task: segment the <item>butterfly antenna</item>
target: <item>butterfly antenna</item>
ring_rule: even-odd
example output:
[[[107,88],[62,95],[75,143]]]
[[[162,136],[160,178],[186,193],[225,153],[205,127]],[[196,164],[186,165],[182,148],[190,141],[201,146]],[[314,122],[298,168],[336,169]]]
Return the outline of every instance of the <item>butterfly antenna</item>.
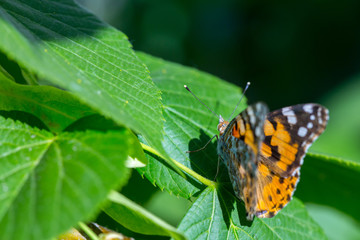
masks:
[[[248,88],[250,84],[250,82],[247,82],[247,83],[243,91],[243,93],[235,108],[231,114],[229,119],[232,119],[232,117],[237,108],[244,96],[246,91],[247,91]]]
[[[219,118],[220,118],[220,115],[217,114],[212,110],[204,103],[189,89],[187,85],[184,85],[184,88],[186,88],[186,90],[190,92],[199,102],[203,105],[211,112]]]

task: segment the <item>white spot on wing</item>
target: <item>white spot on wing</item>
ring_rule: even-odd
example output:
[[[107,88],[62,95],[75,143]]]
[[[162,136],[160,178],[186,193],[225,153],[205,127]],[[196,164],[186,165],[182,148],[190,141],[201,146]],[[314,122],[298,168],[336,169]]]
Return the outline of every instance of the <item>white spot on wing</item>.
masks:
[[[304,111],[310,114],[314,113],[313,112],[313,106],[311,104],[307,104],[303,106]]]
[[[310,121],[307,125],[307,128],[310,129],[313,127],[313,123],[311,122]]]
[[[321,125],[323,123],[322,114],[321,112],[322,108],[319,108],[317,112],[317,115],[319,120],[318,120]]]
[[[297,122],[297,120],[295,116],[288,116],[287,119],[290,124],[296,124]]]
[[[318,109],[317,114],[320,119],[321,116],[321,110],[323,109],[319,108]]]
[[[255,135],[259,137],[261,134],[261,129],[258,125],[255,130]]]
[[[300,168],[298,168],[300,167],[296,168],[293,172],[291,176],[295,176],[297,173],[299,176],[299,172]]]
[[[315,120],[315,116],[313,115],[311,115],[310,118],[311,120]]]
[[[262,108],[261,104],[257,104],[256,107],[256,109],[259,113],[262,109],[261,106]]]
[[[315,141],[317,138],[319,136],[312,133],[309,138],[311,140],[308,142],[306,142],[304,152],[305,153],[307,152],[309,147],[313,144],[310,144]]]
[[[297,119],[295,115],[294,111],[293,111],[288,107],[282,109],[282,114],[287,117],[288,122],[291,124],[295,124],[297,123]]]
[[[304,127],[300,127],[298,131],[298,135],[301,137],[307,136],[306,135],[308,130],[306,130],[308,129]]]
[[[329,111],[330,110],[326,109],[325,110],[326,118],[325,116],[327,122],[329,119]]]
[[[315,141],[317,138],[319,136],[314,133],[311,133],[309,137],[310,140],[311,138],[311,141]]]
[[[284,107],[283,109],[282,107],[282,112],[285,116],[287,111],[288,112],[290,109],[291,111],[291,107]]]
[[[248,114],[250,118],[250,123],[253,125],[255,125],[256,120],[252,107],[248,107],[250,108],[247,108]]]

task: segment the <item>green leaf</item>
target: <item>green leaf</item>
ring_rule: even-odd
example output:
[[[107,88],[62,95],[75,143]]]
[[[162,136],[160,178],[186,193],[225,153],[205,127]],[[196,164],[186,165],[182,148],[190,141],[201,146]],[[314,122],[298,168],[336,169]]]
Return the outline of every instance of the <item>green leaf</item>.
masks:
[[[359,134],[360,130],[360,115],[357,111],[360,105],[360,96],[359,92],[360,86],[360,76],[356,76],[355,78],[348,81],[340,87],[336,87],[336,91],[330,93],[324,101],[324,105],[328,108],[330,117],[327,128],[320,139],[314,143],[313,150],[319,153],[325,153],[329,155],[337,156],[342,158],[347,159],[360,163],[360,150],[359,146],[360,136]]]
[[[186,151],[199,149],[205,145],[217,132],[218,118],[198,102],[183,86],[185,84],[203,101],[212,109],[216,112],[222,114],[225,118],[229,117],[240,97],[241,92],[239,88],[231,84],[222,81],[218,78],[195,69],[164,61],[158,58],[152,57],[143,53],[138,53],[138,55],[150,69],[152,79],[161,90],[163,94],[163,103],[165,107],[164,113],[165,121],[165,136],[163,140],[163,145],[167,153],[175,160],[205,177],[210,179],[214,179],[218,162],[215,144],[209,144],[204,151],[193,153],[186,153]],[[159,159],[154,159],[155,155],[148,155],[149,164],[143,169],[139,169],[140,173],[145,175],[152,183],[156,184],[161,188],[180,196],[187,198],[197,193],[204,188],[198,181],[190,177],[187,179],[182,178]],[[242,100],[237,112],[239,112],[246,107],[246,100]]]
[[[248,222],[245,217],[243,205],[231,195],[227,193],[220,193],[214,188],[209,187],[202,193],[194,203],[180,224],[178,229],[184,232],[189,239],[326,239],[326,237],[321,229],[308,214],[303,204],[299,201],[295,199],[274,217],[270,219],[265,219],[255,218],[253,222]]]
[[[134,141],[132,147],[129,149],[128,158],[126,162],[126,166],[129,168],[134,168],[143,167],[148,164],[148,161],[143,150],[142,146],[141,146],[139,141]],[[137,139],[135,135],[131,132],[131,138],[136,139]]]
[[[113,191],[109,196],[110,204],[105,206],[103,209],[106,213],[119,223],[129,229],[135,232],[148,235],[153,235],[170,236],[176,239],[184,239],[186,238],[173,227],[149,212],[145,209],[136,204],[128,199],[124,196],[118,193]]]
[[[0,52],[0,78],[3,79],[7,79],[7,80],[15,82],[14,77],[9,72],[9,71],[14,69],[14,64],[6,58],[6,56]]]
[[[81,118],[74,122],[65,129],[65,131],[79,131],[92,130],[101,131],[105,132],[111,130],[118,130],[123,128],[118,125],[113,121],[102,116],[97,114],[92,115]],[[132,146],[129,150],[129,157],[127,163],[127,167],[138,167],[136,164],[140,164],[141,167],[147,164],[147,160],[145,156],[144,152],[139,142],[140,141],[134,141]],[[136,139],[136,137],[133,133],[129,133],[132,139]]]
[[[24,68],[30,73],[37,74],[39,78],[48,81],[72,92],[83,101],[104,115],[113,119],[119,124],[125,125],[143,135],[149,144],[166,156],[161,144],[163,124],[161,97],[159,89],[152,82],[146,67],[135,55],[127,38],[124,34],[104,23],[69,0],[44,1],[32,0],[5,0],[0,2],[0,31],[5,37],[0,38],[0,48],[9,58],[17,61],[20,66]]]
[[[54,132],[60,132],[71,123],[80,118],[95,112],[92,109],[83,104],[71,94],[53,87],[47,86],[30,86],[17,84],[13,82],[0,77],[0,110],[12,111],[11,110],[23,111],[31,114],[42,120],[48,128],[50,130]]]
[[[327,236],[328,236],[329,240],[348,239],[357,240],[355,239],[360,239],[360,223],[355,221],[353,218],[333,208],[316,204],[308,203],[307,202],[306,207],[310,215],[322,228]]]
[[[65,133],[55,136],[43,130],[32,128],[24,124],[0,117],[0,162],[1,166],[0,171],[0,239],[47,239],[63,232],[81,220],[90,218],[111,189],[122,186],[127,179],[129,171],[125,166],[128,150],[137,139],[133,139],[126,129],[104,133],[92,131],[72,133]]]
[[[296,196],[307,202],[311,202],[323,205],[329,205],[348,214],[356,219],[360,222],[360,207],[359,205],[360,193],[358,185],[360,181],[360,164],[336,158],[326,156],[318,154],[308,153],[304,161],[304,164],[301,170],[300,182],[295,193]]]

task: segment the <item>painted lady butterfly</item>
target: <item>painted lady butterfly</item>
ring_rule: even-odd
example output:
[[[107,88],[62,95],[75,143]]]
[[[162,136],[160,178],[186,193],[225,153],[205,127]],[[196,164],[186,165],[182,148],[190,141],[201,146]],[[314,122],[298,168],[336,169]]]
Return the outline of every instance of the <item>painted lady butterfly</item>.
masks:
[[[236,196],[244,201],[248,219],[252,220],[254,216],[261,218],[270,218],[276,215],[291,200],[300,176],[300,168],[307,150],[316,139],[325,129],[329,116],[328,110],[321,105],[312,103],[290,106],[269,113],[267,106],[260,102],[249,106],[229,123],[220,116],[218,125],[219,135],[217,150],[218,154],[227,167]]]

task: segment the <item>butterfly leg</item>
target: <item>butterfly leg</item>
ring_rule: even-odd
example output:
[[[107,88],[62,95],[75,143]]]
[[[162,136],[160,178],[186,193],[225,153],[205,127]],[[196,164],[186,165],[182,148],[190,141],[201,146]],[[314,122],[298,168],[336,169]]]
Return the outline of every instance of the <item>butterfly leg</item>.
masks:
[[[219,156],[218,155],[217,169],[214,179],[214,181],[216,181],[217,176],[219,172],[219,166],[221,157]]]
[[[197,152],[204,150],[211,141],[216,137],[217,141],[218,139],[218,135],[214,135],[202,148],[196,150],[190,151],[186,151],[186,153],[190,153]]]

